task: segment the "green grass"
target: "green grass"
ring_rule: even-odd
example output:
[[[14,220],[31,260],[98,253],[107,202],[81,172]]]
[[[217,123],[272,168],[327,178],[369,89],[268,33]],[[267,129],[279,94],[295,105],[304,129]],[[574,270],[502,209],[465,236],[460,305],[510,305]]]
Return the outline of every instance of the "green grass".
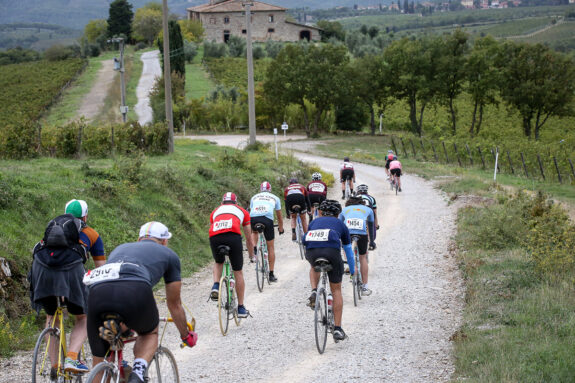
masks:
[[[552,18],[548,17],[538,17],[536,18],[530,18],[508,21],[510,22],[500,23],[487,27],[482,31],[495,37],[503,37],[519,35],[532,33],[552,24]]]
[[[192,62],[186,64],[186,100],[189,101],[193,99],[199,99],[206,96],[211,90],[215,88],[215,84],[206,71],[202,63],[203,53],[203,45],[200,45],[198,49],[198,53]]]

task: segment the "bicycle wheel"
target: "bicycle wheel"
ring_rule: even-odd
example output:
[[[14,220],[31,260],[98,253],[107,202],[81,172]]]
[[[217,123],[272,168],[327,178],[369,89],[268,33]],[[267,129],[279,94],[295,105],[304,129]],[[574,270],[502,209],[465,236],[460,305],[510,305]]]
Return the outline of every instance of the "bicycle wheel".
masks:
[[[314,312],[314,316],[315,338],[317,348],[319,353],[321,354],[324,352],[327,339],[328,325],[327,300],[325,289],[321,288],[318,292],[316,296],[316,300]]]
[[[229,281],[227,277],[222,277],[220,280],[218,302],[218,312],[220,328],[222,335],[226,336],[228,329],[231,297],[229,295]]]
[[[267,244],[262,248],[264,248],[264,252],[262,257],[263,267],[263,271],[264,277],[267,281],[268,285],[272,284],[271,283],[269,276],[270,269],[269,266],[269,253],[267,248]]]
[[[398,190],[398,180],[396,180],[395,183],[395,193],[397,196]]]
[[[261,293],[263,290],[264,285],[265,267],[265,261],[264,257],[263,248],[261,245],[261,241],[260,240],[260,244],[258,247],[258,256],[256,256],[256,280],[258,288],[258,289]]]
[[[302,219],[298,216],[297,226],[296,227],[297,239],[298,247],[299,245],[300,256],[302,260],[305,258],[305,246],[303,241],[303,237],[304,235],[301,220]]]
[[[179,383],[179,377],[177,365],[175,358],[170,350],[162,346],[159,346],[147,370],[148,382],[155,383]]]
[[[346,181],[345,192],[345,200],[349,199],[350,195],[350,190],[349,181]]]
[[[233,318],[236,325],[237,326],[241,325],[240,324],[241,318],[238,317],[238,311],[237,294],[234,286],[234,288],[231,291],[230,309],[229,314]]]
[[[358,285],[358,272],[356,271],[353,276],[352,279],[353,290],[354,306],[357,306],[358,304],[359,297],[360,293]]]
[[[119,371],[117,367],[113,363],[105,361],[105,362],[100,363],[93,368],[86,379],[86,383],[116,383],[120,381]]]
[[[52,364],[57,365],[58,361],[57,359],[60,354],[61,359],[59,365],[63,366],[63,360],[65,356],[60,342],[59,331],[53,328],[45,328],[39,336],[34,349],[32,368],[32,383],[41,382],[50,382],[56,380],[57,374],[57,370],[51,371]],[[49,354],[56,360],[52,361]]]

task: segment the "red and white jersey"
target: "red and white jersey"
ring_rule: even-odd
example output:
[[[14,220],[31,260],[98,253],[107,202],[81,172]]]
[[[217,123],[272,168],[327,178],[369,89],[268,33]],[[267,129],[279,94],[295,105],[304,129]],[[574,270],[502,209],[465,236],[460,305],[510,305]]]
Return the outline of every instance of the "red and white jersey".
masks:
[[[211,213],[210,222],[209,237],[229,232],[237,233],[241,235],[241,226],[245,226],[250,225],[250,214],[243,208],[234,204],[223,204]]]
[[[394,160],[390,162],[389,168],[390,170],[397,169],[402,169],[402,165],[401,165],[400,161],[396,160]]]
[[[298,194],[302,194],[307,197],[307,192],[306,188],[302,185],[298,183],[295,183],[290,185],[284,190],[284,200],[289,195]]]
[[[340,171],[347,170],[354,170],[354,167],[352,163],[350,162],[343,162],[340,167]]]
[[[325,196],[327,196],[327,186],[324,182],[317,180],[318,181],[313,181],[308,184],[307,189],[309,194],[319,194]]]

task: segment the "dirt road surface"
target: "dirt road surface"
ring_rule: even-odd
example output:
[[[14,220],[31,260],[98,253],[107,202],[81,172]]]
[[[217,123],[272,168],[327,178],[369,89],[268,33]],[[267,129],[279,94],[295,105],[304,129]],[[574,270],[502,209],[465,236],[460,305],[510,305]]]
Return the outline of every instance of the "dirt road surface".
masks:
[[[136,93],[138,101],[135,107],[135,111],[138,117],[138,120],[141,125],[145,125],[152,122],[153,117],[152,110],[149,104],[149,93],[154,85],[156,78],[161,76],[161,68],[159,60],[159,51],[155,50],[155,51],[146,52],[142,54],[141,59],[143,63],[142,75],[141,76],[137,86]]]
[[[89,93],[84,96],[81,106],[77,113],[78,117],[84,116],[87,121],[92,121],[100,112],[104,104],[105,99],[108,93],[109,88],[113,84],[116,77],[113,67],[113,60],[106,60],[102,62],[102,68],[98,71],[96,80]]]

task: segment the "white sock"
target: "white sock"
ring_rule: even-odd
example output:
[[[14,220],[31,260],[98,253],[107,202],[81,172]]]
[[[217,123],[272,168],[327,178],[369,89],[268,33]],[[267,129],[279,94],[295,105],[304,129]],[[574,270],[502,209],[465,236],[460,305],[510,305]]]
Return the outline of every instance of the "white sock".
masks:
[[[142,358],[136,358],[134,362],[132,372],[139,376],[141,380],[144,380],[144,374],[148,366],[148,364],[146,360]]]
[[[363,284],[363,288],[367,289],[368,288],[368,284]]]

